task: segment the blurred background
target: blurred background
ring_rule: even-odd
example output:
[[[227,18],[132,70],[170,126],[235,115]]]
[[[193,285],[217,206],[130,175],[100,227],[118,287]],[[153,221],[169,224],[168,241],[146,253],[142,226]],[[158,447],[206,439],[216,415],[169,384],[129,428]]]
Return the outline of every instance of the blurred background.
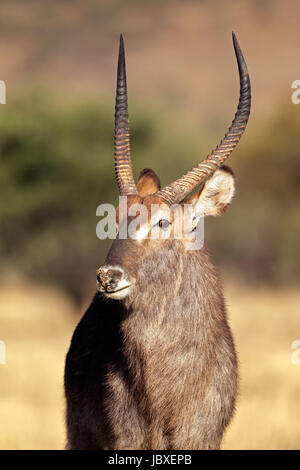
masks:
[[[300,107],[291,103],[291,83],[299,78],[299,2],[292,0],[288,3],[276,0],[227,1],[203,0],[128,1],[114,0],[2,0],[0,10],[0,79],[7,83],[6,105],[0,105],[0,339],[6,342],[7,365],[0,365],[0,449],[63,449],[65,444],[63,380],[64,358],[74,329],[95,291],[95,271],[103,260],[109,244],[96,238],[96,207],[103,202],[117,203],[118,196],[113,167],[113,125],[116,67],[119,33],[125,35],[133,159],[135,175],[146,166],[152,166],[164,184],[179,176],[207,154],[223,136],[235,113],[239,91],[238,75],[230,32],[235,31],[247,61],[252,83],[253,106],[247,130],[229,162],[236,175],[237,192],[232,205],[224,217],[206,221],[206,242],[223,277],[230,319],[240,360],[240,395],[235,416],[224,438],[223,449],[300,449],[300,365],[291,364],[292,342],[300,338],[299,293],[300,266],[299,245],[300,219],[300,151],[299,147]]]

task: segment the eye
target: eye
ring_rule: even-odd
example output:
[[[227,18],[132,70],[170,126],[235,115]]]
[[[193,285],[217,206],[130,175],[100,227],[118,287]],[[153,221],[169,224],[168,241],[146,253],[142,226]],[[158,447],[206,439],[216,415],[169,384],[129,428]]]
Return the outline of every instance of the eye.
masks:
[[[167,219],[160,219],[157,225],[162,229],[165,230],[169,227],[170,223]]]

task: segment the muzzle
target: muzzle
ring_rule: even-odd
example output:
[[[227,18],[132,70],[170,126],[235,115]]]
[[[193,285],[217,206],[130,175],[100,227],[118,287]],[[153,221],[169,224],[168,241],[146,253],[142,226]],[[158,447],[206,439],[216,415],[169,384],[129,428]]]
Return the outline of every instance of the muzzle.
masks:
[[[106,296],[110,298],[117,299],[121,299],[126,297],[130,293],[131,287],[131,283],[126,277],[123,270],[119,267],[109,266],[103,266],[97,270],[97,281],[98,291],[102,293]]]

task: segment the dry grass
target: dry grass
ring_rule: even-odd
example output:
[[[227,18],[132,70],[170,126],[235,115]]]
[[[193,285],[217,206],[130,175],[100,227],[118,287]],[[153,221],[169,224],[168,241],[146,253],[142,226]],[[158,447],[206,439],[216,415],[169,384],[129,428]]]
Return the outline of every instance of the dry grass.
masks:
[[[65,297],[58,292],[21,284],[15,287],[9,286],[2,287],[0,291],[0,332],[1,340],[5,341],[7,352],[7,365],[0,365],[0,449],[61,449],[65,446],[64,430],[63,371],[65,354],[74,327],[75,319],[72,315],[72,306]]]
[[[299,399],[300,389],[300,365],[293,365],[291,361],[292,352],[291,343],[296,339],[300,339],[300,319],[299,314],[300,292],[295,290],[288,290],[280,291],[265,289],[255,291],[234,286],[227,288],[227,299],[230,312],[231,322],[239,355],[240,367],[240,397],[237,404],[237,411],[223,443],[223,448],[228,449],[300,449],[300,403]]]
[[[0,290],[0,339],[5,341],[7,346],[7,365],[0,365],[0,449],[62,449],[65,443],[64,426],[63,376],[64,358],[76,320],[72,304],[60,292],[23,284],[19,286],[3,286]],[[241,389],[236,415],[225,438],[223,449],[295,449],[300,447],[300,367],[291,363],[291,341],[300,338],[300,324],[299,313],[300,293],[295,290],[275,291],[262,289],[258,292],[231,284],[226,287],[226,294],[240,361]]]

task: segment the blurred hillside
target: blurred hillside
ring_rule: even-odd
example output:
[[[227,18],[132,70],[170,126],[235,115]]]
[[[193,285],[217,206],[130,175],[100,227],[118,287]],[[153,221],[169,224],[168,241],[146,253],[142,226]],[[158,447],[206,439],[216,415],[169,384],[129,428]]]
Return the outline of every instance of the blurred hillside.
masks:
[[[133,154],[136,173],[144,166],[153,166],[160,174],[164,184],[185,171],[214,146],[227,128],[235,109],[238,92],[237,71],[231,43],[231,29],[236,31],[246,56],[252,80],[253,96],[252,112],[247,132],[231,161],[237,176],[238,196],[224,220],[207,222],[207,241],[221,264],[247,273],[247,277],[281,282],[298,276],[298,262],[293,255],[300,223],[297,214],[299,172],[297,138],[299,121],[297,107],[290,105],[290,84],[297,76],[296,64],[298,31],[295,21],[300,5],[291,0],[289,11],[281,1],[242,2],[190,1],[145,2],[97,1],[13,1],[3,1],[0,14],[1,76],[7,83],[7,105],[1,108],[1,174],[2,196],[0,206],[1,233],[0,237],[1,269],[2,275],[8,271],[62,285],[75,297],[79,297],[91,281],[91,274],[101,262],[106,246],[95,239],[95,209],[100,202],[117,201],[112,161],[113,106],[118,32],[123,31],[126,38]]]
[[[1,108],[0,123],[0,182],[1,188],[0,211],[0,237],[1,277],[27,278],[64,288],[77,302],[93,291],[95,271],[102,262],[108,243],[96,239],[96,207],[103,202],[117,203],[118,194],[114,178],[112,140],[112,111],[100,97],[91,101],[63,102],[56,96],[36,91],[11,98],[8,104]],[[279,109],[274,118],[255,132],[249,130],[230,160],[236,174],[237,193],[232,205],[222,219],[207,220],[205,227],[206,241],[219,265],[242,276],[246,282],[293,283],[299,280],[300,262],[297,256],[300,224],[299,206],[300,162],[297,142],[300,125],[300,114],[296,106]],[[166,183],[184,172],[209,151],[218,139],[211,138],[208,145],[206,135],[195,136],[191,129],[182,133],[178,125],[169,126],[173,118],[168,112],[161,113],[159,124],[154,114],[133,107],[132,132],[132,150],[136,175],[145,166],[151,165],[162,177],[162,182]],[[162,131],[161,122],[166,124],[167,132]]]
[[[123,31],[126,41],[130,97],[147,106],[154,101],[160,102],[180,118],[214,127],[219,131],[223,130],[224,117],[232,112],[232,103],[237,94],[237,73],[231,41],[231,30],[235,31],[245,53],[251,74],[254,94],[253,119],[264,120],[265,113],[270,114],[280,99],[290,102],[289,90],[292,81],[298,78],[299,40],[298,20],[300,13],[300,3],[296,0],[291,0],[287,3],[279,0],[222,1],[218,0],[167,0],[163,2],[139,0],[124,1],[120,0],[41,0],[2,0],[0,13],[1,78],[8,83],[9,95],[13,89],[35,84],[58,88],[73,97],[79,93],[96,92],[107,96],[112,103],[118,36]]]
[[[209,220],[206,224],[206,240],[219,266],[243,276],[245,282],[293,283],[299,280],[300,267],[297,252],[300,217],[298,213],[300,173],[298,143],[300,108],[291,104],[291,84],[297,77],[298,35],[297,14],[300,4],[291,0],[288,8],[280,1],[175,1],[158,2],[107,0],[67,1],[3,0],[0,12],[1,78],[7,82],[7,104],[0,107],[0,180],[1,188],[0,211],[0,277],[4,278],[37,280],[63,288],[77,301],[93,292],[95,270],[103,260],[108,243],[98,241],[95,234],[97,205],[103,202],[117,202],[117,190],[113,173],[113,148],[112,144],[115,76],[119,32],[124,32],[126,43],[133,158],[135,175],[145,166],[151,166],[160,174],[163,185],[186,171],[213,148],[223,135],[233,117],[238,97],[238,77],[231,39],[231,29],[236,31],[247,60],[252,81],[253,105],[247,132],[229,162],[237,176],[237,196],[223,220]]]
[[[94,288],[96,270],[102,262],[108,243],[96,239],[96,207],[103,202],[118,203],[118,195],[114,175],[112,135],[113,131],[113,112],[103,99],[85,100],[67,103],[46,92],[34,91],[11,98],[0,115],[0,183],[1,187],[0,212],[0,254],[1,260],[0,275],[11,279],[26,278],[55,285],[65,290],[78,302],[91,286],[90,294]],[[191,148],[191,154],[195,155],[195,148],[181,135],[175,136],[171,130],[168,135],[162,134],[154,117],[137,109],[132,127],[133,150],[136,173],[150,161],[161,174],[169,173],[170,162],[174,162],[174,174],[176,166],[187,149]],[[155,154],[155,158],[150,157],[150,152]],[[160,154],[166,154],[162,160]],[[144,151],[144,145],[149,149]]]

